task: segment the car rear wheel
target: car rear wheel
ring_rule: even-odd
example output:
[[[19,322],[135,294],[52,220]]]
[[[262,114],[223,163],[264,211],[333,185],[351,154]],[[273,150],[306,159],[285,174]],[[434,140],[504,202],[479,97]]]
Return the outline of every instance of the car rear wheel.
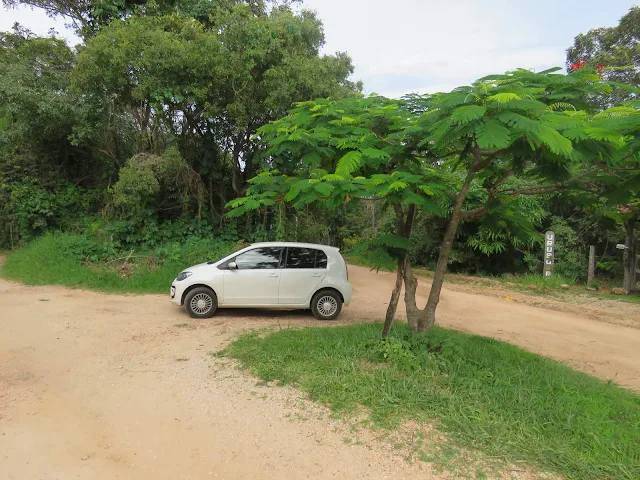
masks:
[[[322,290],[324,291],[317,292],[312,299],[311,304],[311,309],[314,316],[320,320],[333,320],[340,314],[342,307],[342,300],[337,292],[330,290]]]
[[[186,294],[184,305],[187,311],[192,318],[209,318],[215,314],[218,306],[217,298],[214,292],[210,289],[206,287],[198,287],[190,291]]]

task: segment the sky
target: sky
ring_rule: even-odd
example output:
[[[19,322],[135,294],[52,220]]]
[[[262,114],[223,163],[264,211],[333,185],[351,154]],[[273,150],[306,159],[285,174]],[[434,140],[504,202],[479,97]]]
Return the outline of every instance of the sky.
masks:
[[[352,57],[355,68],[353,79],[363,81],[366,93],[376,93],[390,97],[398,97],[411,92],[428,93],[450,90],[488,74],[502,72],[519,67],[538,70],[565,65],[565,50],[572,44],[574,36],[594,28],[617,25],[619,19],[636,3],[632,0],[452,0],[304,0],[304,7],[316,11],[324,25],[326,42],[322,53],[345,51]],[[79,41],[65,26],[65,20],[48,18],[43,11],[24,8],[9,10],[0,5],[0,30],[9,30],[15,21],[41,35],[46,35],[52,27],[73,45]]]

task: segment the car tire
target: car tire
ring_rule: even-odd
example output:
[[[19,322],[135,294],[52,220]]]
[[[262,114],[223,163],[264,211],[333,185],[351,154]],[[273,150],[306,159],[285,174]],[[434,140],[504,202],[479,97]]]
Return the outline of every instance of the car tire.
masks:
[[[202,319],[212,317],[215,313],[218,307],[217,295],[210,289],[206,287],[197,287],[187,293],[184,303],[184,307],[192,318],[198,318]]]
[[[336,291],[330,290],[321,290],[314,295],[311,301],[311,309],[314,316],[320,320],[333,320],[340,314],[342,307],[342,300],[340,296]]]

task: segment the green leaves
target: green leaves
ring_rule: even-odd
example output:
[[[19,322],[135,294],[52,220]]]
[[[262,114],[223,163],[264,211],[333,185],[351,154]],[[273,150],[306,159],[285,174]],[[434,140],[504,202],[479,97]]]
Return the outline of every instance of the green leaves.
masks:
[[[570,140],[561,135],[558,131],[547,125],[539,124],[536,135],[541,141],[543,143],[548,146],[553,153],[567,157],[574,149]]]
[[[382,160],[387,159],[391,156],[386,152],[375,148],[368,147],[361,150],[362,154],[366,157],[373,159],[380,159]]]
[[[358,170],[362,164],[363,157],[361,152],[357,151],[350,151],[341,157],[338,163],[336,169],[336,174],[345,177],[350,176],[354,172]]]
[[[454,110],[453,114],[451,116],[451,120],[456,123],[464,125],[472,121],[482,117],[486,112],[486,107],[477,105],[465,105],[467,106],[462,106]]]
[[[408,239],[397,235],[389,234],[378,235],[371,243],[376,245],[405,250],[409,247],[409,243]]]
[[[476,140],[481,149],[501,149],[506,147],[511,143],[511,139],[509,129],[503,124],[497,120],[491,119],[482,124],[479,125],[476,130]]]
[[[486,100],[490,102],[505,103],[515,100],[519,100],[522,98],[518,94],[510,92],[506,92],[502,93],[498,93],[490,96],[488,96]]]
[[[324,196],[329,196],[334,190],[336,188],[329,183],[319,183],[314,186],[315,191],[316,191]]]

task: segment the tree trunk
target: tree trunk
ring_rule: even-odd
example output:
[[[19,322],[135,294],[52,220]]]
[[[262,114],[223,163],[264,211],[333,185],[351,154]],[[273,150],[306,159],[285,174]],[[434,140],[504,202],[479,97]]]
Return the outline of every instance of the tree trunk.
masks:
[[[385,320],[382,333],[382,338],[386,338],[390,332],[397,308],[400,296],[404,273],[404,260],[399,260],[398,263],[396,279],[395,285],[393,290],[386,314]]]
[[[431,328],[435,323],[435,313],[440,297],[448,262],[459,224],[463,216],[462,208],[471,184],[480,165],[481,158],[477,157],[470,167],[462,187],[456,198],[453,209],[452,216],[450,220],[441,246],[428,300],[424,309],[420,310],[416,304],[416,293],[418,282],[412,271],[409,261],[406,260],[404,273],[405,283],[405,299],[407,318],[412,332],[422,332]]]
[[[240,162],[240,158],[242,150],[242,143],[241,139],[235,139],[232,154],[232,187],[237,197],[243,196],[244,190],[244,181],[243,174]]]
[[[624,252],[624,276],[623,285],[626,290],[630,292],[635,291],[636,281],[637,255],[637,239],[634,234],[635,219],[632,219],[625,222],[626,236],[625,246],[627,247]]]
[[[409,258],[405,258],[404,271],[405,297],[405,304],[407,319],[411,332],[415,333],[419,331],[419,322],[422,312],[417,306],[416,301],[416,292],[418,284],[417,279],[413,274]]]

